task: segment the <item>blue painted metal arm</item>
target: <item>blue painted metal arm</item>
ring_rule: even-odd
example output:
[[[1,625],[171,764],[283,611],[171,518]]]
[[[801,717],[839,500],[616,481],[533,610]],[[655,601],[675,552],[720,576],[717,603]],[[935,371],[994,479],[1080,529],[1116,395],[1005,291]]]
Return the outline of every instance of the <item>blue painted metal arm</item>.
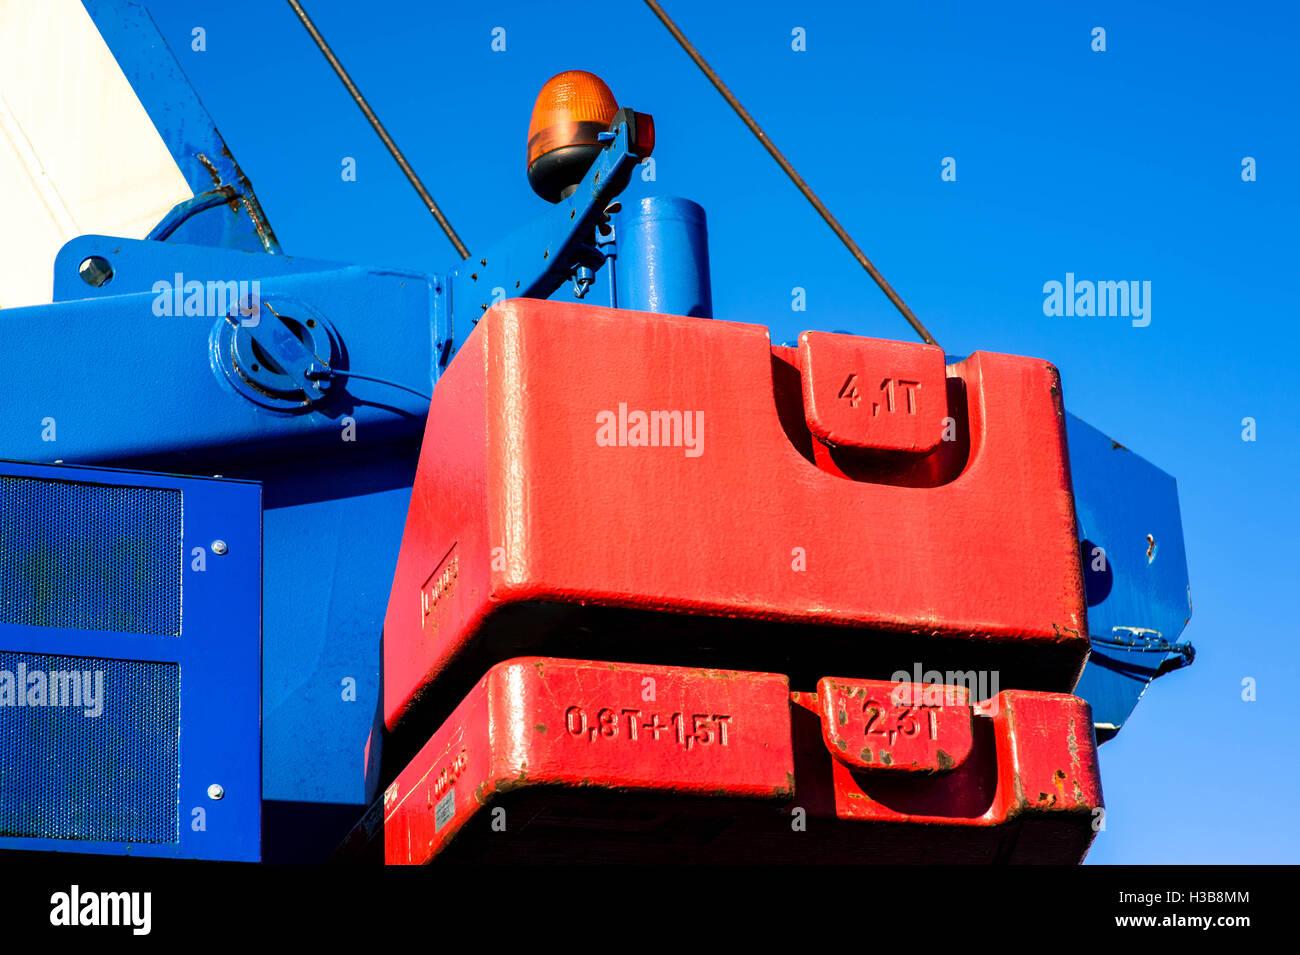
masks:
[[[548,298],[581,266],[597,271],[606,259],[596,242],[595,229],[609,218],[609,206],[627,185],[640,159],[633,151],[627,123],[619,123],[605,149],[600,153],[575,192],[480,255],[461,265],[452,276],[451,308],[471,317],[469,323],[462,321],[455,327],[468,330],[491,305],[504,299],[521,297]]]
[[[130,0],[81,0],[195,196],[171,209],[149,238],[251,251],[279,253],[281,248],[249,180],[239,166],[205,107],[146,9]],[[225,197],[212,202],[215,193]]]

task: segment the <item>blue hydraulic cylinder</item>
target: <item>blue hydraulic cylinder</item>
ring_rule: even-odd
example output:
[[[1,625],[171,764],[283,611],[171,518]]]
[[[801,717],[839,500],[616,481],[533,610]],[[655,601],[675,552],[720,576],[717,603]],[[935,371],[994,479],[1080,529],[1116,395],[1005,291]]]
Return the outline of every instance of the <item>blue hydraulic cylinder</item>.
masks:
[[[710,318],[713,314],[705,211],[698,203],[679,197],[652,196],[643,198],[618,213],[616,223],[618,248],[617,299],[619,307],[639,311]]]

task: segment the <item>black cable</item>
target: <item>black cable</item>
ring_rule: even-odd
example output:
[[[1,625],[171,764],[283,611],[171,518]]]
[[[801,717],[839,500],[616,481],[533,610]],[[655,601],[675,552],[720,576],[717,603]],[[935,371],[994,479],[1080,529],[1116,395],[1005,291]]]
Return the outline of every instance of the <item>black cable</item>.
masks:
[[[927,344],[939,344],[824,204],[815,194],[739,101],[666,13],[656,0],[645,0],[646,3],[783,170],[913,328]]]
[[[407,391],[427,401],[431,401],[431,396],[405,385],[387,379],[356,373],[346,370],[331,368],[327,377],[340,377],[355,378],[388,385],[392,387]]]
[[[399,149],[308,15],[298,0],[287,1],[384,144],[451,242],[462,259],[470,259],[470,253],[415,172]]]

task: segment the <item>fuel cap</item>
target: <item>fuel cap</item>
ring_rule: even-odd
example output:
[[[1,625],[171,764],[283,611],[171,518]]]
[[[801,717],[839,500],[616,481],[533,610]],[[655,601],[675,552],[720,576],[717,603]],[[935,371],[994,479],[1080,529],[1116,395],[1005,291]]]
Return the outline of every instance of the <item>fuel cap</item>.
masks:
[[[295,411],[309,409],[324,399],[329,391],[334,363],[339,350],[337,334],[327,320],[314,308],[301,300],[280,296],[268,296],[257,301],[248,315],[238,307],[221,318],[214,327],[211,338],[212,360],[238,394],[262,406],[281,411]]]

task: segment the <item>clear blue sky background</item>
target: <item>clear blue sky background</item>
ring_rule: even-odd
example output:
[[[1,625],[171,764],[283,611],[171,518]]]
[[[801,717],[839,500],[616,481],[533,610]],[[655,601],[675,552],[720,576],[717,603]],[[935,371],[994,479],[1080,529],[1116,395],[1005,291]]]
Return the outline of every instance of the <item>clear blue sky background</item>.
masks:
[[[1101,749],[1108,822],[1089,859],[1096,863],[1300,861],[1300,758],[1295,637],[1297,413],[1293,363],[1297,317],[1297,16],[1294,4],[1096,3],[664,2],[669,11],[951,354],[983,349],[1046,357],[1061,369],[1069,409],[1178,478],[1195,610],[1186,636],[1199,648],[1195,666],[1157,681],[1119,737]],[[635,182],[628,194],[677,194],[708,209],[716,316],[769,325],[777,342],[813,328],[910,339],[910,330],[642,3],[307,1],[305,5],[473,251],[544,208],[523,176],[527,115],[540,83],[561,69],[584,68],[603,76],[621,102],[657,117],[657,183]],[[456,256],[285,4],[258,0],[150,0],[149,7],[258,192],[285,249],[295,255],[441,271],[452,268]],[[1042,284],[1070,271],[1080,278],[1152,281],[1152,324],[1135,329],[1123,318],[1044,317]],[[957,182],[940,181],[943,156],[957,158]],[[341,181],[342,157],[357,158],[358,181]],[[207,29],[207,52],[190,50],[192,27]],[[1107,52],[1090,50],[1092,27],[1107,29]],[[1258,182],[1241,181],[1244,156],[1258,160]],[[807,289],[807,312],[791,311],[792,287]],[[1242,417],[1257,419],[1258,441],[1242,442]],[[1257,679],[1257,702],[1242,702],[1242,678]],[[807,52],[791,51],[792,28],[807,30]],[[492,28],[506,28],[506,52],[491,51]]]

